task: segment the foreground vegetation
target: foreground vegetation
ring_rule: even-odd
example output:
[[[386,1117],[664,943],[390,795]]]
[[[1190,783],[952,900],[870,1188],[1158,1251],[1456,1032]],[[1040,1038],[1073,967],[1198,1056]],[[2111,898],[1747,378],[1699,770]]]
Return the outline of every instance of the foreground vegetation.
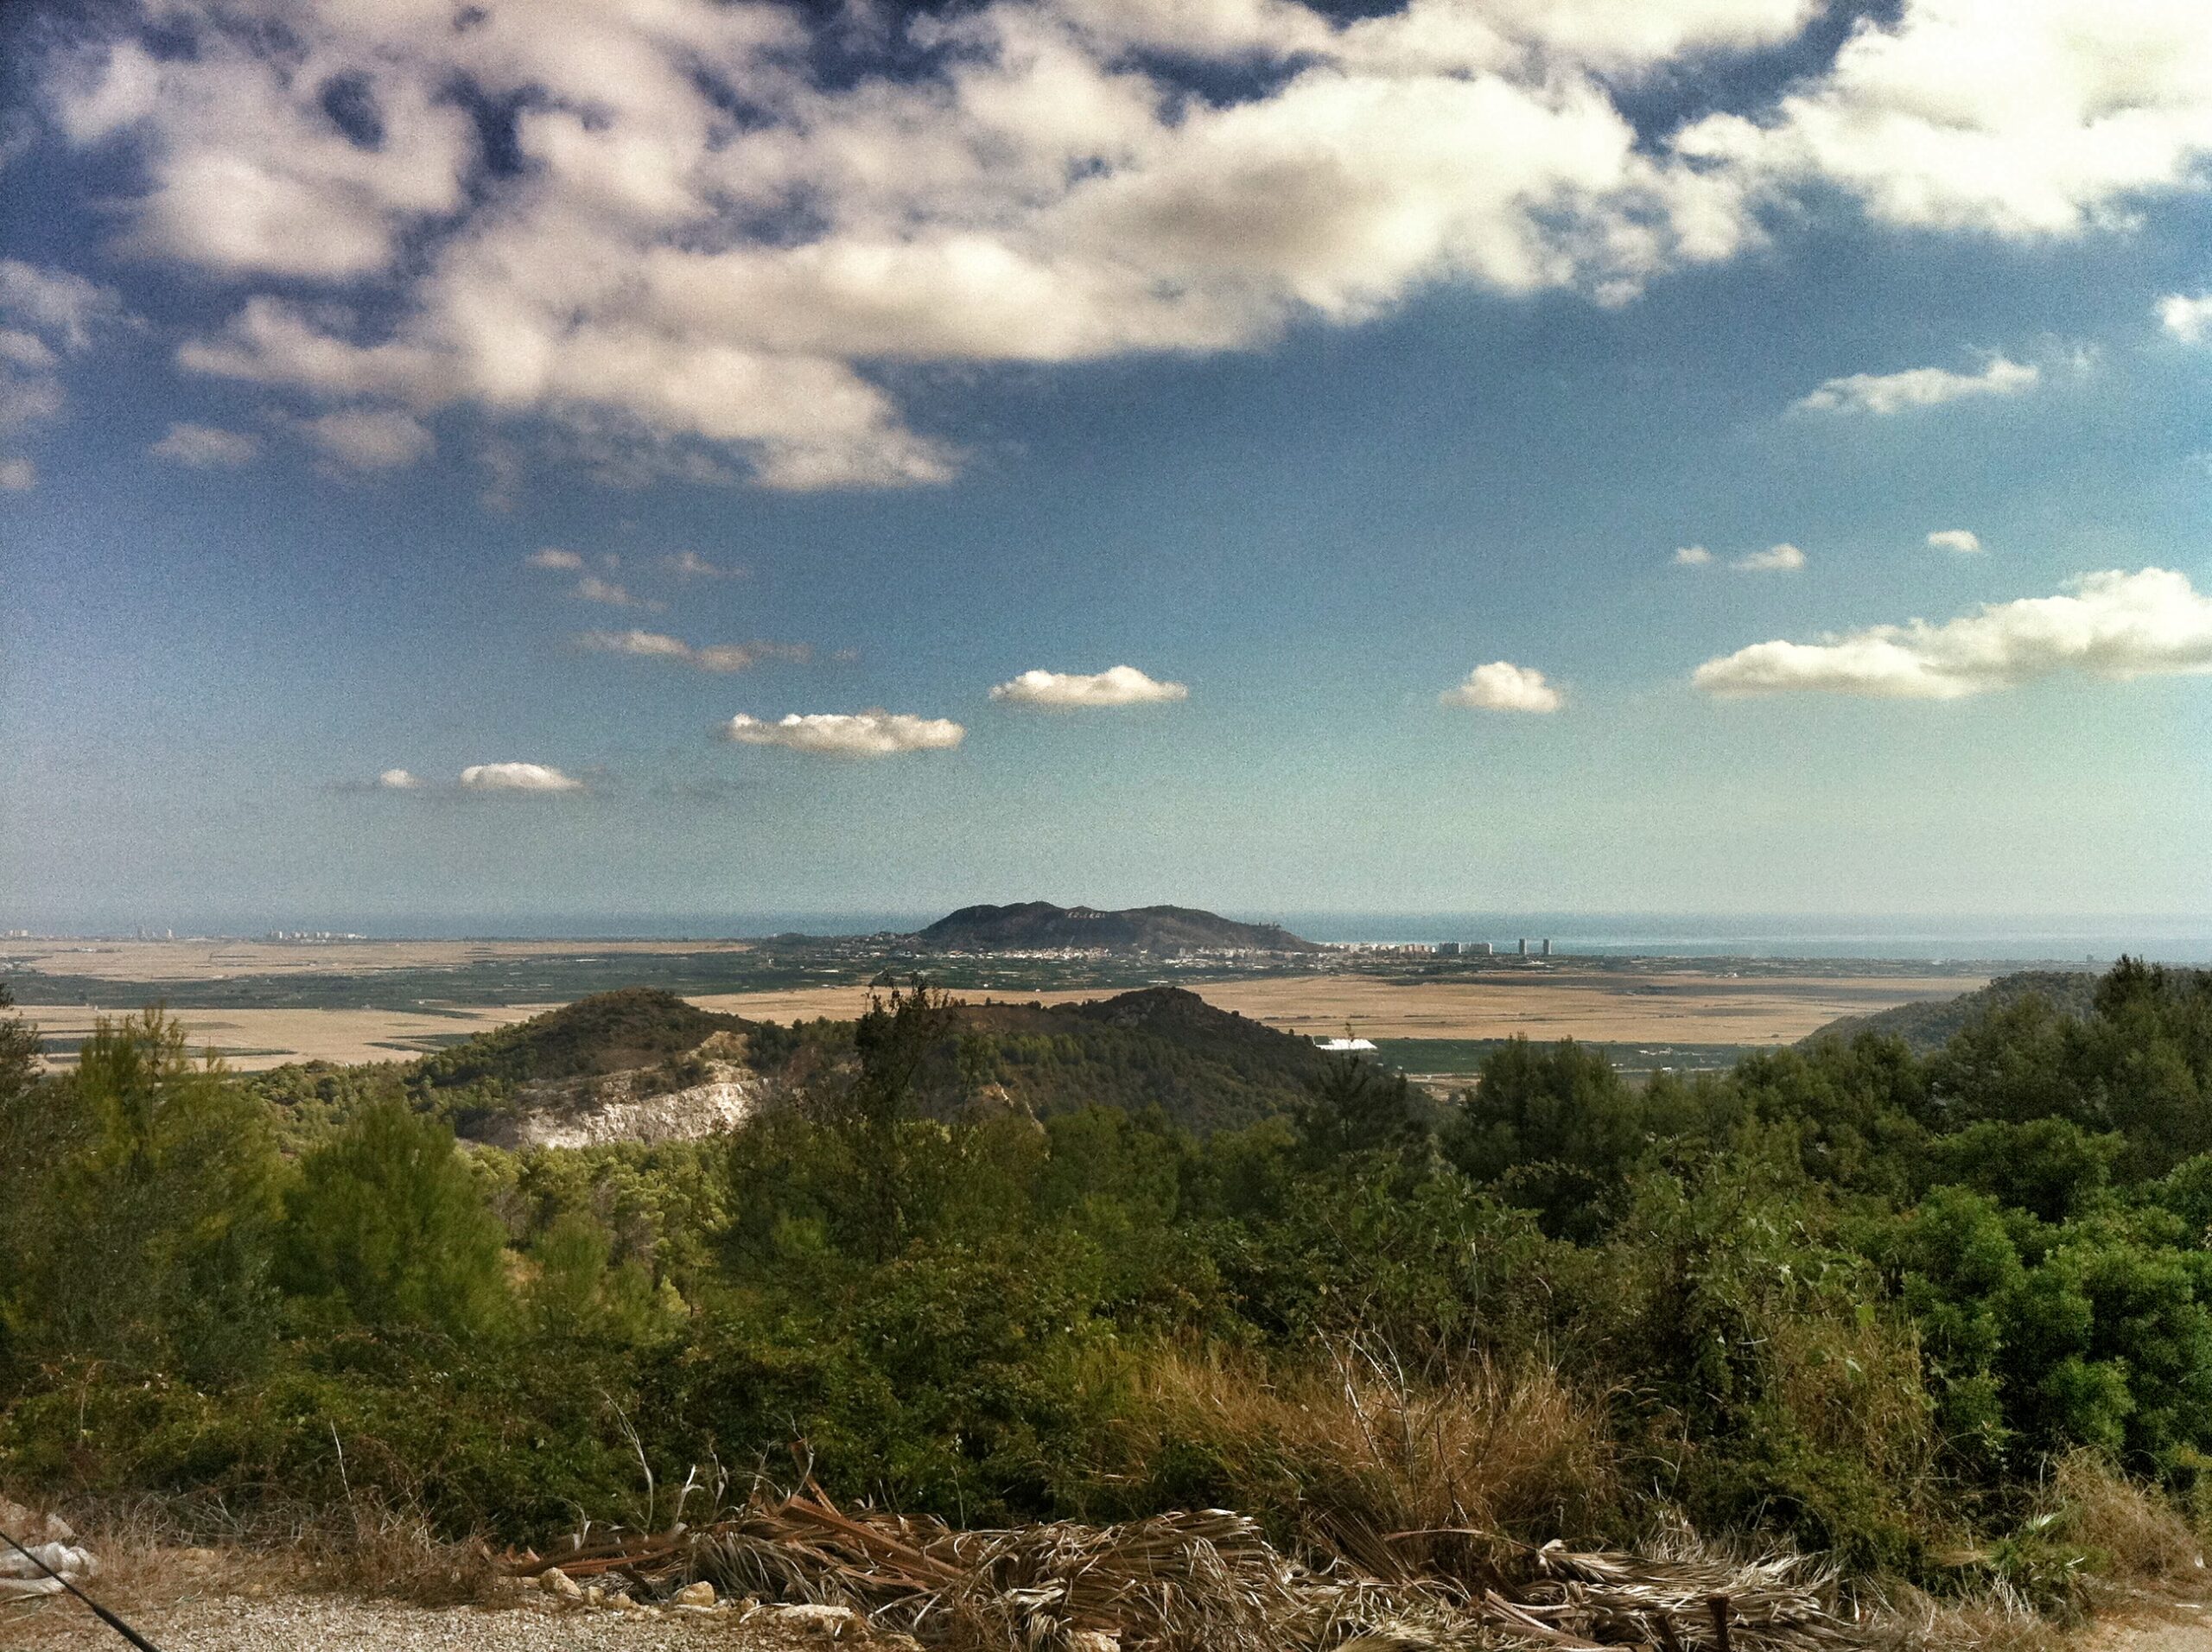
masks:
[[[2056,1505],[2050,1488],[2138,1483],[2169,1534],[2212,1511],[2212,978],[2122,963],[2077,1018],[2033,995],[1993,1007],[1929,1057],[1875,1034],[1747,1058],[1728,1072],[1628,1087],[1598,1051],[1511,1044],[1484,1059],[1479,1085],[1440,1111],[1371,1066],[1332,1065],[1286,1115],[1199,1136],[1154,1113],[1098,1107],[1035,1115],[1002,1086],[988,1029],[959,1033],[930,992],[895,993],[800,1065],[780,1104],[728,1139],[523,1154],[461,1147],[423,1091],[367,1083],[307,1115],[200,1062],[159,1013],[108,1026],[68,1075],[38,1077],[28,1027],[0,1030],[0,1485],[91,1502],[157,1495],[203,1526],[363,1500],[416,1511],[446,1532],[531,1541],[593,1521],[650,1528],[809,1471],[833,1494],[972,1522],[1224,1504],[1260,1515],[1282,1541],[1387,1566],[1409,1530],[1630,1542],[1663,1519],[1832,1550],[1851,1569],[1952,1590],[1997,1579],[2056,1603],[2104,1563],[2089,1490]],[[455,1076],[506,1058],[497,1045],[438,1058]]]

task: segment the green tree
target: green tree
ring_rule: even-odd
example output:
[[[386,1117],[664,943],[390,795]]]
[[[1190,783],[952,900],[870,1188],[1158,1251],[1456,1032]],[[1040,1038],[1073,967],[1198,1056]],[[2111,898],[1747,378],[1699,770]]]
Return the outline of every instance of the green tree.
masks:
[[[1642,1107],[1602,1051],[1569,1040],[1541,1046],[1517,1037],[1484,1058],[1475,1087],[1462,1096],[1442,1138],[1446,1153],[1469,1177],[1494,1187],[1500,1197],[1536,1212],[1549,1234],[1591,1238],[1605,1226],[1608,1207],[1629,1168],[1648,1148]]]
[[[0,1202],[13,1262],[0,1275],[0,1298],[19,1346],[113,1361],[140,1369],[175,1369],[197,1378],[219,1377],[251,1364],[267,1347],[274,1321],[268,1262],[282,1169],[263,1110],[212,1060],[194,1061],[180,1026],[159,1009],[98,1025],[72,1074],[26,1086],[20,1052],[0,1064],[1,1128]]]
[[[1388,1072],[1355,1055],[1332,1061],[1291,1115],[1300,1140],[1301,1159],[1309,1168],[1318,1168],[1370,1153],[1400,1153],[1423,1141],[1427,1133],[1407,1079],[1401,1074]]]
[[[371,1107],[344,1130],[306,1156],[288,1200],[282,1275],[288,1288],[332,1317],[350,1318],[377,1331],[428,1330],[456,1337],[480,1337],[501,1326],[510,1303],[505,1273],[505,1231],[460,1155],[449,1127],[389,1101]]]
[[[817,1099],[817,1115],[842,1142],[853,1167],[855,1201],[851,1211],[862,1254],[879,1262],[896,1255],[911,1225],[913,1191],[906,1130],[916,1114],[915,1091],[925,1062],[946,1036],[953,1020],[947,999],[918,978],[904,992],[893,986],[887,997],[873,993],[853,1034],[858,1068],[848,1082],[825,1090]]]

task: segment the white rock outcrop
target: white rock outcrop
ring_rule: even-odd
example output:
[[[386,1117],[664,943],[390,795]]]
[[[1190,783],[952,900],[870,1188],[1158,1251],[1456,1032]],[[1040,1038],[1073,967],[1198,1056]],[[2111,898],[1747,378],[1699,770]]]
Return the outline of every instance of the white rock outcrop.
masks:
[[[7,1544],[0,1544],[0,1601],[60,1592],[64,1585],[48,1572],[57,1573],[73,1583],[82,1583],[95,1574],[98,1564],[91,1552],[77,1543],[75,1532],[57,1515],[39,1513],[0,1496],[0,1528],[25,1547],[35,1560],[29,1559]]]

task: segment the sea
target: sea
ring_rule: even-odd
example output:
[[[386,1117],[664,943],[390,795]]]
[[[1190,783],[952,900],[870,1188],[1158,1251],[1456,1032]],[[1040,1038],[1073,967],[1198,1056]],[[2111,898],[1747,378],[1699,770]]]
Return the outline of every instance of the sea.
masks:
[[[1379,944],[1488,943],[1499,953],[1512,953],[1523,938],[1535,954],[1548,938],[1554,956],[1848,959],[1972,963],[2103,964],[2124,954],[2172,963],[2212,963],[2212,918],[2127,915],[2049,917],[1465,912],[1398,912],[1238,910],[1223,915],[1252,922],[1275,923],[1316,942]],[[143,922],[30,926],[36,934],[258,937],[276,931],[354,935],[379,939],[723,939],[796,933],[826,937],[912,932],[943,915],[942,910],[665,913],[422,914],[239,913],[183,916],[147,915]],[[0,912],[0,932],[26,922]]]

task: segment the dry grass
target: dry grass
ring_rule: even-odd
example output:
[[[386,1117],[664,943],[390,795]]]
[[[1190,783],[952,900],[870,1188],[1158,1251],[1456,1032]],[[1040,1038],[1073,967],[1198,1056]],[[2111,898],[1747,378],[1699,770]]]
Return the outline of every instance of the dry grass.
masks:
[[[2060,1652],[2068,1643],[2066,1636],[2051,1619],[2041,1614],[2015,1592],[1998,1586],[1964,1598],[1938,1599],[1905,1585],[1866,1602],[1869,1645],[1886,1652]]]
[[[438,1537],[417,1512],[359,1501],[334,1509],[264,1504],[243,1520],[220,1503],[193,1499],[144,1499],[71,1510],[72,1521],[99,1560],[98,1592],[104,1600],[171,1602],[203,1595],[306,1590],[399,1600],[429,1606],[484,1603],[506,1593],[512,1586],[489,1546],[480,1541],[450,1541]]]
[[[1328,1363],[1281,1372],[1257,1357],[1167,1352],[1150,1364],[1137,1407],[1140,1460],[1151,1460],[1170,1439],[1194,1443],[1224,1469],[1240,1506],[1287,1514],[1313,1547],[1380,1577],[1442,1572],[1475,1580],[1488,1576],[1519,1541],[1586,1539],[1607,1528],[1620,1497],[1605,1408],[1542,1363],[1507,1369],[1474,1358],[1436,1376],[1414,1379],[1383,1352],[1354,1342],[1332,1348]]]
[[[2120,1474],[2093,1452],[2077,1450],[2056,1461],[2044,1492],[2042,1517],[2051,1536],[2093,1554],[2100,1563],[2089,1585],[2092,1595],[2120,1592],[2123,1597],[2204,1589],[2209,1578],[2203,1543],[2175,1505],[2155,1489]]]

